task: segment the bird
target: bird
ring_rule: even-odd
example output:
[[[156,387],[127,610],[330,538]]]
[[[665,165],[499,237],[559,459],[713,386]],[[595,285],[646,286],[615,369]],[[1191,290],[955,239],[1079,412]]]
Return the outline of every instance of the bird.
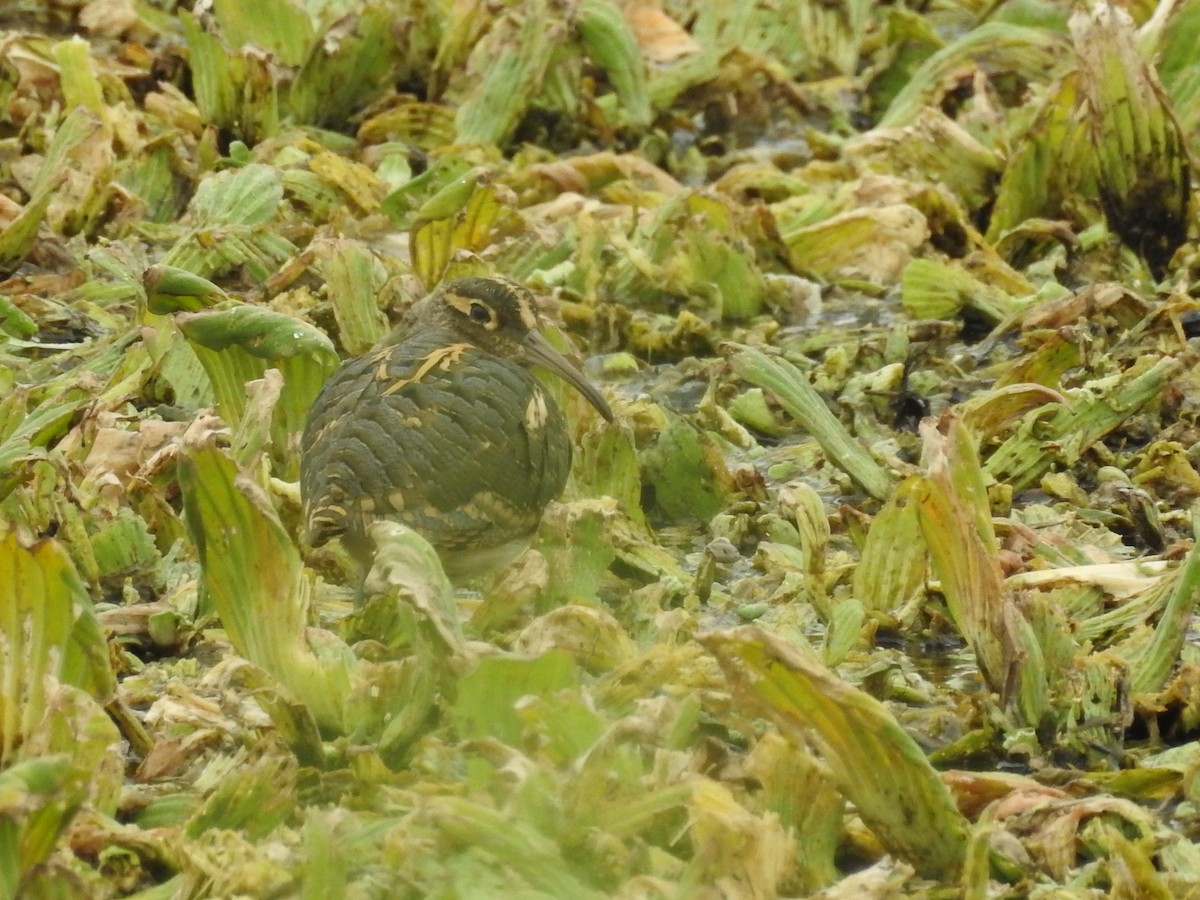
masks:
[[[477,579],[508,564],[530,545],[547,505],[562,493],[571,468],[572,448],[565,416],[532,367],[539,367],[561,378],[582,394],[608,423],[614,413],[599,390],[539,333],[544,323],[533,292],[515,280],[494,276],[446,280],[409,309],[394,337],[342,365],[326,382],[311,408],[300,442],[300,490],[307,543],[316,549],[337,536],[366,575],[376,550],[367,529],[373,520],[391,520],[411,527],[435,548],[447,576],[456,583]]]

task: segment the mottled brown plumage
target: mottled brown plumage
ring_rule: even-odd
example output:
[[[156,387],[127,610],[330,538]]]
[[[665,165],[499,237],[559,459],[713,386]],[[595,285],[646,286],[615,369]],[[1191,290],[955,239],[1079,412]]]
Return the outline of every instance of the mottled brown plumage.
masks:
[[[437,549],[450,577],[464,578],[483,573],[514,557],[531,539],[546,505],[563,491],[571,463],[571,448],[564,415],[529,367],[537,364],[568,380],[610,421],[613,415],[602,397],[539,333],[540,319],[531,293],[521,285],[502,278],[471,278],[447,282],[412,308],[403,325],[404,338],[349,361],[330,378],[315,402],[301,441],[301,490],[309,542],[315,547],[338,535],[365,567],[374,552],[365,527],[379,517],[402,522],[422,534]]]

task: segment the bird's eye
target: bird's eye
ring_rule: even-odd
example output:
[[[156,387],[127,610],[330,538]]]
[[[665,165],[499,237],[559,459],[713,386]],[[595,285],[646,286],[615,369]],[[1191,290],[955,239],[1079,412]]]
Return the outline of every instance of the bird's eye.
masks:
[[[481,324],[486,324],[490,323],[492,317],[490,309],[484,305],[479,303],[473,303],[470,307],[468,315],[472,321]]]

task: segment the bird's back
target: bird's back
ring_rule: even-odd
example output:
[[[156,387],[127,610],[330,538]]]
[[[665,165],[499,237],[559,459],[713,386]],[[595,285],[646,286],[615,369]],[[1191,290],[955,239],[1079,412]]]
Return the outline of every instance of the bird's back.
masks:
[[[361,543],[366,525],[376,518],[392,518],[417,530],[445,556],[491,549],[529,536],[536,529],[544,507],[562,491],[570,468],[571,450],[565,419],[547,390],[527,368],[462,341],[453,332],[433,329],[417,332],[397,344],[381,347],[342,366],[322,389],[302,437],[301,488],[310,544],[317,547],[338,534]]]

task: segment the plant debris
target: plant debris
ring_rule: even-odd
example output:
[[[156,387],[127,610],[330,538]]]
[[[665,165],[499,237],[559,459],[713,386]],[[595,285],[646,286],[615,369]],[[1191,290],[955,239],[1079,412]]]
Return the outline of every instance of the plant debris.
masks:
[[[196,4],[13,1],[0,21],[0,897],[713,897],[1182,897],[1200,894],[1196,605],[1200,592],[1200,380],[1196,347],[1197,0],[1138,7],[1017,3],[988,6],[597,0],[489,4],[443,0],[217,0]],[[426,540],[394,522],[371,526],[379,553],[362,583],[339,546],[302,547],[297,438],[323,382],[342,360],[390,339],[409,306],[444,279],[496,273],[527,283],[545,306],[547,339],[580,361],[617,413],[609,425],[562,383],[545,383],[569,419],[576,459],[565,495],[548,509],[533,548],[490,581],[455,590]]]

